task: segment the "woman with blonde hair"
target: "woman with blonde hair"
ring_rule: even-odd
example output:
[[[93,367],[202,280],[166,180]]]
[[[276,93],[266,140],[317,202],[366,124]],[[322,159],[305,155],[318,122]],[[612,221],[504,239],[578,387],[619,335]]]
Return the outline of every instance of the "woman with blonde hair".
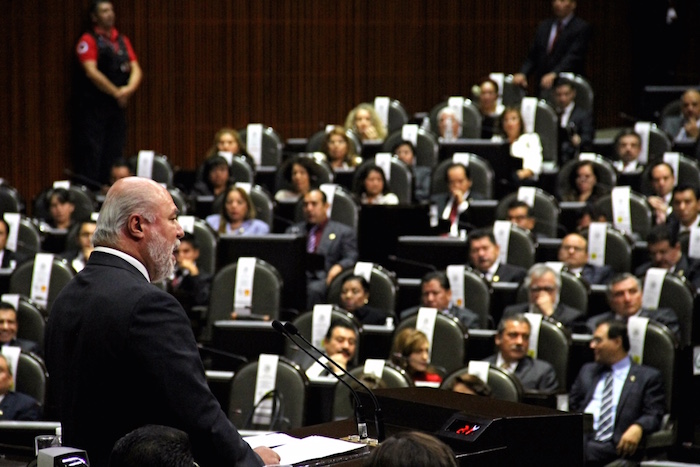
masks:
[[[381,121],[376,111],[372,105],[368,103],[362,103],[350,111],[346,119],[345,125],[345,129],[351,129],[357,133],[363,142],[369,140],[384,140],[387,135],[387,131],[384,125]]]
[[[406,328],[397,334],[393,342],[391,358],[392,362],[404,369],[413,380],[415,382],[421,382],[437,384],[442,383],[442,377],[430,364],[430,344],[426,335],[422,332],[418,330],[410,328]]]

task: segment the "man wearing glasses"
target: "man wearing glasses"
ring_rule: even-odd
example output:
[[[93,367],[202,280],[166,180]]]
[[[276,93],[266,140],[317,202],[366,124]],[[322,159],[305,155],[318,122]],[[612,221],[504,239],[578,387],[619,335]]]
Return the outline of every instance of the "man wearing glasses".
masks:
[[[583,279],[590,284],[605,284],[611,279],[614,274],[613,269],[609,266],[605,265],[601,266],[595,266],[588,263],[587,241],[585,237],[577,233],[571,233],[563,238],[558,254],[558,260],[565,264],[567,271]]]

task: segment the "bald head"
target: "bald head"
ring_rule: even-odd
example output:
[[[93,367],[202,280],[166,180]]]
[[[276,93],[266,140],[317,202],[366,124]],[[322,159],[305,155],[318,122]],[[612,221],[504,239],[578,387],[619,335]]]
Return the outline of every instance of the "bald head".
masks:
[[[94,245],[114,248],[132,256],[145,265],[153,281],[160,280],[169,274],[175,262],[173,252],[184,233],[177,220],[178,210],[166,189],[152,180],[140,177],[128,177],[119,180],[111,187],[102,206],[93,238]]]
[[[693,89],[688,89],[683,95],[681,99],[682,108],[682,112],[685,119],[694,119],[696,120],[700,118],[700,91]]]

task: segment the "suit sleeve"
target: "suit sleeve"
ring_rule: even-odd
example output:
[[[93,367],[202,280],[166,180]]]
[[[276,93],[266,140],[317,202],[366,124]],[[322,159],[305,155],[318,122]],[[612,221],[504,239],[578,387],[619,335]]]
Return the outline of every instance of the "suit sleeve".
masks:
[[[573,385],[569,394],[569,409],[573,412],[582,412],[585,408],[584,404],[589,387],[592,383],[587,376],[587,372],[589,372],[588,365],[584,365],[580,371]]]
[[[546,49],[546,45],[551,27],[551,22],[545,21],[540,23],[536,31],[535,38],[526,58],[520,69],[520,73],[528,75],[534,71],[538,58]],[[544,45],[541,44],[544,39]]]
[[[539,381],[538,382],[538,390],[545,392],[554,392],[558,390],[559,386],[557,377],[556,373],[554,369],[551,365],[547,364]]]
[[[651,373],[643,389],[643,401],[641,409],[642,413],[632,424],[636,423],[642,426],[645,435],[658,430],[660,427],[662,417],[665,411],[665,397],[662,378],[660,373],[654,369],[646,368]]]
[[[672,309],[668,308],[658,308],[656,315],[653,319],[666,326],[671,330],[676,338],[680,339],[680,326],[677,315]]]
[[[339,256],[339,261],[335,264],[339,264],[344,269],[353,266],[357,261],[359,255],[358,253],[356,236],[352,230],[348,228],[348,229],[339,234],[340,245]]]
[[[174,298],[158,291],[143,297],[135,308],[129,328],[128,347],[133,352],[134,364],[140,370],[134,374],[146,375],[147,380],[140,382],[139,387],[155,396],[152,400],[163,400],[162,410],[169,411],[174,425],[189,434],[194,456],[201,465],[262,466],[262,461],[245,442],[221,409],[220,405],[209,389],[193,335],[184,310]]]
[[[591,32],[591,26],[585,23],[581,25],[580,30],[575,32],[576,36],[564,55],[559,62],[555,64],[551,72],[557,73],[576,70],[584,61],[585,56],[590,38]]]

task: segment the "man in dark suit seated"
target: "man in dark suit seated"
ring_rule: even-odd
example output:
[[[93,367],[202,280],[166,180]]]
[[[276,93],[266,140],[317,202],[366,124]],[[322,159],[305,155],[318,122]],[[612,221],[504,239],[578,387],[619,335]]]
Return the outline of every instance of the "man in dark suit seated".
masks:
[[[696,141],[700,133],[700,91],[693,89],[689,89],[681,96],[681,113],[676,115],[671,115],[664,118],[661,125],[663,131],[667,133],[672,140],[679,142],[689,142]]]
[[[415,149],[414,145],[409,141],[402,141],[393,147],[393,154],[408,166],[413,172],[413,196],[416,202],[428,201],[430,197],[431,169],[425,166],[416,165]]]
[[[0,347],[5,346],[20,347],[22,351],[29,353],[39,353],[39,348],[37,343],[30,340],[17,338],[18,328],[17,312],[15,308],[12,304],[5,302],[0,302]]]
[[[480,329],[479,316],[473,311],[467,308],[457,305],[452,302],[452,294],[449,281],[446,274],[440,271],[432,271],[423,276],[421,283],[421,307],[436,308],[439,312],[448,316],[456,318],[468,329]],[[416,306],[405,310],[400,313],[400,319],[403,320],[417,313],[420,307]]]
[[[647,309],[642,307],[643,290],[641,280],[630,273],[621,273],[612,278],[607,287],[607,297],[611,310],[594,316],[588,319],[587,324],[589,331],[593,332],[602,321],[609,320],[615,320],[626,323],[629,318],[633,316],[645,317],[667,326],[676,337],[680,338],[680,326],[676,313],[670,308]]]
[[[186,432],[190,438],[195,459],[201,465],[228,465],[257,466],[278,463],[280,457],[268,448],[251,449],[229,420],[209,388],[189,320],[184,310],[174,297],[152,284],[172,274],[175,264],[174,251],[184,233],[177,219],[178,210],[167,190],[152,180],[140,177],[128,177],[118,181],[110,188],[102,207],[93,239],[95,248],[84,270],[64,287],[54,303],[46,331],[46,364],[51,377],[49,399],[57,409],[65,444],[87,450],[93,466],[105,466],[114,443],[124,435],[145,424],[165,424]]]
[[[355,357],[357,342],[359,338],[355,329],[342,321],[332,321],[322,343],[323,351],[338,365],[328,362],[324,362],[327,366],[333,370],[335,374],[341,375],[344,373],[337,366],[349,370],[352,362]],[[298,351],[293,358],[306,373],[308,377],[327,376],[328,372],[304,352]]]
[[[614,143],[614,147],[617,159],[613,161],[613,165],[617,172],[622,173],[635,173],[643,171],[643,167],[638,160],[641,153],[641,148],[642,144],[640,135],[635,132],[633,128],[626,128],[617,133]]]
[[[185,233],[176,252],[176,257],[177,265],[173,278],[167,282],[167,288],[168,292],[175,296],[187,311],[191,310],[193,306],[203,306],[207,305],[209,301],[212,276],[200,270],[197,264],[197,260],[200,254],[200,246],[195,236],[189,233]]]
[[[587,465],[605,465],[617,459],[637,461],[642,457],[637,449],[643,437],[658,430],[665,410],[665,401],[663,381],[659,371],[648,366],[634,364],[628,355],[630,344],[626,325],[618,321],[606,320],[597,325],[590,346],[594,353],[595,362],[585,364],[581,369],[572,387],[569,399],[570,411],[592,413],[594,420],[594,433],[585,434],[584,449]],[[639,465],[635,462],[629,465]]]
[[[0,215],[0,267],[3,269],[14,269],[19,262],[20,262],[14,252],[6,248],[8,238],[9,238],[10,229],[9,225],[2,215]]]
[[[307,236],[307,253],[320,256],[323,262],[323,267],[314,268],[307,271],[307,307],[310,311],[316,303],[325,303],[327,287],[342,270],[355,264],[358,258],[357,240],[355,234],[351,228],[343,224],[329,219],[327,214],[329,206],[325,193],[317,188],[304,195],[303,202],[303,211],[306,221],[293,225],[287,229],[287,233],[301,234]]]
[[[694,290],[700,287],[700,264],[697,260],[692,260],[681,251],[681,245],[677,235],[672,226],[665,224],[654,226],[647,237],[647,245],[650,257],[650,261],[643,264],[635,270],[635,275],[642,278],[650,268],[657,268],[666,269],[669,273],[674,274],[686,280],[691,285]]]
[[[13,379],[12,370],[9,364],[7,357],[0,353],[0,421],[34,421],[41,420],[42,414],[42,408],[38,401],[27,395],[9,390],[13,387]]]
[[[469,203],[470,199],[480,199],[481,197],[477,194],[473,193],[471,189],[472,185],[470,168],[460,163],[453,163],[447,166],[445,173],[445,180],[449,191],[445,193],[438,193],[431,196],[431,202],[435,204],[437,208],[437,213],[440,219],[449,221],[450,225],[450,236],[457,236],[460,229],[466,229]]]
[[[531,326],[529,321],[522,313],[503,318],[499,323],[495,341],[498,352],[484,360],[496,367],[500,368],[514,376],[520,381],[524,389],[532,391],[553,392],[559,389],[556,373],[552,365],[545,361],[538,359],[534,359],[528,356]]]
[[[521,282],[525,277],[527,272],[524,268],[500,262],[499,257],[500,249],[495,240],[494,234],[491,229],[479,229],[470,233],[468,238],[469,248],[469,258],[472,266],[489,282]]]
[[[534,242],[541,238],[546,238],[547,236],[541,233],[534,232],[537,221],[534,215],[534,211],[532,207],[523,201],[515,199],[507,205],[507,220],[530,233]]]
[[[527,312],[540,314],[558,321],[566,327],[574,330],[585,326],[584,315],[582,311],[561,303],[560,299],[561,285],[561,278],[558,273],[543,263],[539,263],[532,266],[529,270],[523,285],[528,289],[529,302],[511,305],[504,309],[503,316],[506,317]]]
[[[551,88],[558,73],[563,72],[583,73],[585,68],[585,57],[590,39],[591,29],[588,23],[574,15],[576,7],[576,0],[553,0],[552,5],[554,17],[543,21],[538,25],[533,43],[520,71],[513,76],[513,83],[525,88],[528,86],[527,75],[532,74],[537,90]]]
[[[587,239],[580,234],[576,233],[571,233],[564,237],[558,252],[558,260],[565,264],[567,271],[585,280],[590,284],[607,284],[614,274],[613,269],[609,266],[605,265],[601,266],[596,266],[588,263]]]
[[[576,90],[572,82],[565,78],[559,78],[555,81],[554,90],[554,101],[559,120],[559,166],[563,165],[570,160],[576,158],[579,153],[591,151],[593,144],[594,134],[593,117],[591,111],[581,108],[575,104]]]

